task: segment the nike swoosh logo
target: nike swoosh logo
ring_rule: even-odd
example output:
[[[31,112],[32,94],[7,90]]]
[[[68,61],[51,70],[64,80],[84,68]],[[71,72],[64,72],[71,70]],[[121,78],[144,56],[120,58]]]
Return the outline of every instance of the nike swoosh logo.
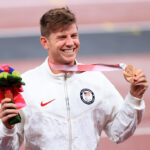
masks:
[[[55,100],[54,98],[53,100],[51,100],[45,103],[41,102],[41,105],[42,107],[45,106]]]

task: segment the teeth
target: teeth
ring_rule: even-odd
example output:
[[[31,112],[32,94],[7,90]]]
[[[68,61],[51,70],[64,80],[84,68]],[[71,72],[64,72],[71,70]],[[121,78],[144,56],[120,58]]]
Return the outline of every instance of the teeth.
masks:
[[[65,53],[72,53],[73,51],[73,49],[69,50],[64,50]]]

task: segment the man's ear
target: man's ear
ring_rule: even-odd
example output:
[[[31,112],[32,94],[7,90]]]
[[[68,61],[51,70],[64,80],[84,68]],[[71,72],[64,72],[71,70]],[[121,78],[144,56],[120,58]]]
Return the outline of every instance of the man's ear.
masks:
[[[49,49],[48,39],[46,37],[42,36],[40,37],[40,41],[43,47],[47,50]]]

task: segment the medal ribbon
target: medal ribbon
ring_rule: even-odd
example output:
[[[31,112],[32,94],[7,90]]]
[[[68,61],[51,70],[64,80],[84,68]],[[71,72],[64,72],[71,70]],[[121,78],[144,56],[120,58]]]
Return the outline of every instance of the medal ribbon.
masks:
[[[123,69],[123,71],[126,67],[126,64],[122,63],[113,65],[111,64],[93,64],[87,65],[83,64],[75,65],[57,65],[51,64],[49,61],[50,68],[51,66],[54,70],[65,71],[77,72],[92,71],[113,71]]]

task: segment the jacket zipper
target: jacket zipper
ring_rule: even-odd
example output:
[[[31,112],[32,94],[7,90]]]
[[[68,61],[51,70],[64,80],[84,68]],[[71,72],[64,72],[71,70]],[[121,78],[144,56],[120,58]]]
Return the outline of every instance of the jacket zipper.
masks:
[[[69,148],[69,150],[72,150],[72,129],[71,122],[70,107],[69,100],[67,88],[67,73],[65,73],[64,79],[64,83],[65,97],[66,102],[67,114],[68,128],[68,132],[69,142],[68,140],[69,144],[68,142]]]

